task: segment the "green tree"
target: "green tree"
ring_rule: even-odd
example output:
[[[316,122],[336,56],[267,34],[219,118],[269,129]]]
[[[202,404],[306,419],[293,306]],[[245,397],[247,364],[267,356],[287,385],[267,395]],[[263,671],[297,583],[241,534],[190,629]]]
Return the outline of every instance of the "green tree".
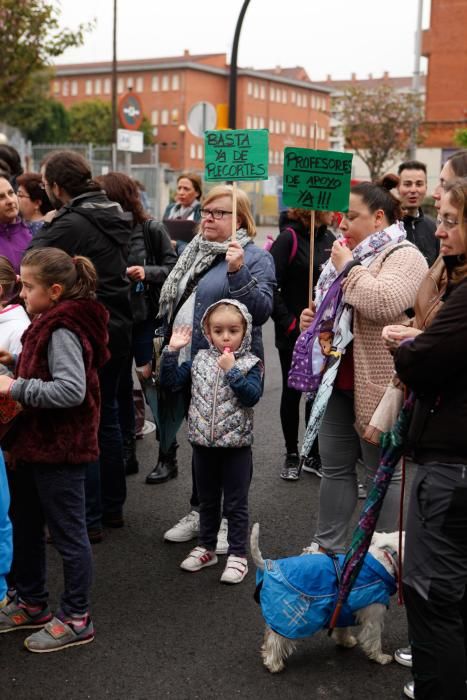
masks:
[[[99,100],[89,100],[76,103],[68,110],[70,128],[69,133],[69,137],[72,142],[79,143],[92,143],[102,145],[108,144],[112,142],[112,128],[111,107],[110,103]]]
[[[92,143],[100,145],[104,145],[112,143],[112,130],[111,107],[110,103],[99,100],[87,100],[75,104],[68,110],[69,122],[69,140],[76,143]],[[147,117],[144,117],[140,130],[143,131],[145,144],[153,144],[152,127]]]
[[[142,125],[141,123],[140,129],[143,133],[144,143],[146,145],[152,145],[154,142],[153,132],[153,128],[149,119],[145,116],[143,116]]]
[[[49,88],[51,71],[45,70],[36,74],[30,84],[29,88],[20,99],[11,105],[0,105],[0,120],[20,129],[28,139],[35,143],[61,143],[68,140],[69,126],[68,113],[62,104],[49,96]]]
[[[456,145],[462,148],[467,148],[467,128],[463,129],[460,129],[456,131],[454,137],[454,141]]]
[[[355,87],[346,90],[343,96],[337,99],[341,115],[346,146],[355,151],[367,166],[372,180],[377,179],[390,161],[394,161],[406,153],[413,133],[417,133],[422,117],[422,103],[418,95],[398,92],[388,85],[383,85],[371,91]],[[420,137],[416,141],[421,142]]]
[[[91,26],[81,24],[75,31],[60,27],[59,20],[60,10],[47,0],[0,0],[0,29],[1,35],[0,68],[0,103],[4,109],[15,104],[22,96],[26,94],[33,83],[37,72],[49,65],[52,59],[62,54],[66,48],[82,45],[84,33]]]

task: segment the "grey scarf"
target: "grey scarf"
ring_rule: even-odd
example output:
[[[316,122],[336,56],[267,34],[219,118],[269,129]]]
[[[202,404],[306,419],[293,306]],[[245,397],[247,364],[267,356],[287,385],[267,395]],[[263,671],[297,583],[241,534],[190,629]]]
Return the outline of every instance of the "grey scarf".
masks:
[[[193,279],[209,269],[217,256],[226,254],[231,237],[222,242],[208,241],[203,238],[199,232],[185,248],[166,280],[162,288],[159,301],[159,317],[167,316],[167,320],[171,321],[175,302],[180,291],[178,286],[189,270],[190,272],[187,282]],[[236,231],[236,239],[243,249],[251,240],[247,233],[246,229],[241,228]]]

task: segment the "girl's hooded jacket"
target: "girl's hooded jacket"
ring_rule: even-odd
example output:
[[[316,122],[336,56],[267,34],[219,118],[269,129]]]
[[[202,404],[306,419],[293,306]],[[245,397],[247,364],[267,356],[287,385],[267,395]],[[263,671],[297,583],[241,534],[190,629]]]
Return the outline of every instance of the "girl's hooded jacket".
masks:
[[[169,352],[166,348],[162,354],[161,377],[161,385],[177,390],[191,380],[191,399],[188,418],[188,438],[192,444],[207,447],[240,447],[252,445],[253,439],[253,407],[262,395],[262,364],[259,358],[250,352],[252,327],[252,318],[244,305],[235,300],[223,299],[210,306],[203,315],[202,324],[203,331],[206,317],[218,304],[231,304],[240,310],[246,321],[247,327],[241,346],[235,353],[235,366],[227,372],[220,368],[217,362],[221,353],[208,339],[209,349],[199,350],[193,361],[183,363],[178,367],[178,352]]]

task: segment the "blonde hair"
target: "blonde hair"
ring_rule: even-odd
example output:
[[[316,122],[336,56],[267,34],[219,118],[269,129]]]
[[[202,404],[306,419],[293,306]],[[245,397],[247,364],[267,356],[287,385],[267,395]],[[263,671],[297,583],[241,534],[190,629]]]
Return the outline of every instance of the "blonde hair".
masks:
[[[247,327],[247,323],[246,319],[240,310],[235,304],[231,304],[227,302],[220,302],[213,307],[207,314],[204,320],[205,328],[206,331],[209,331],[210,324],[212,315],[218,311],[229,311],[234,313],[239,316],[241,320],[244,332],[245,334]]]
[[[243,190],[237,189],[237,216],[240,221],[240,227],[246,229],[248,235],[252,238],[257,234],[248,196]],[[202,205],[203,207],[217,199],[223,197],[229,197],[231,200],[233,191],[231,186],[225,185],[219,185],[212,188],[203,200]]]
[[[452,275],[452,281],[457,284],[467,277],[467,188],[467,177],[456,181],[446,188],[446,192],[452,205],[458,209],[458,218],[460,231],[464,246],[464,251],[462,254],[462,264],[455,268]]]
[[[72,257],[62,250],[50,247],[32,250],[26,253],[21,262],[21,268],[29,267],[34,269],[33,273],[36,279],[46,287],[50,287],[54,284],[60,285],[64,288],[59,300],[94,299],[97,285],[97,274],[94,266],[90,260],[83,256]]]

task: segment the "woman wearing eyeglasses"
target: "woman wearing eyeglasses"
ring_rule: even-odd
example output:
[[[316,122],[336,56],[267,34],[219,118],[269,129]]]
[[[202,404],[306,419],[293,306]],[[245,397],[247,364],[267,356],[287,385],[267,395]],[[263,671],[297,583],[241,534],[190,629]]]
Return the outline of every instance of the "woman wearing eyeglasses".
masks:
[[[184,250],[163,286],[160,298],[160,316],[164,318],[169,328],[180,325],[190,325],[193,330],[191,342],[180,355],[180,362],[194,357],[199,349],[209,347],[201,329],[201,320],[205,311],[210,305],[223,298],[238,299],[246,306],[253,319],[252,352],[260,358],[264,357],[262,342],[261,327],[268,319],[272,311],[275,282],[274,264],[270,254],[252,243],[256,232],[248,198],[242,190],[237,190],[237,213],[235,241],[232,237],[232,187],[221,185],[213,188],[202,202],[199,232]],[[182,542],[190,540],[198,534],[199,514],[193,510],[165,534],[166,540]],[[161,455],[155,469],[148,475],[147,482],[157,484],[177,476],[177,464],[174,451],[169,455]],[[191,502],[194,510],[198,505],[195,487]]]
[[[423,700],[434,698],[453,700],[467,699],[467,668],[465,652],[467,640],[467,441],[465,436],[467,414],[467,179],[456,181],[441,195],[437,234],[447,274],[447,281],[441,305],[428,328],[400,345],[395,354],[395,365],[399,376],[414,393],[416,399],[408,436],[409,446],[417,466],[408,509],[404,566],[404,593],[413,658],[413,672],[415,684],[409,682],[404,689],[405,695]]]
[[[402,342],[415,337],[428,328],[435,318],[452,288],[451,280],[462,260],[463,244],[459,237],[459,233],[457,215],[452,216],[452,206],[446,196],[446,192],[459,179],[467,176],[467,149],[456,153],[446,162],[441,171],[438,184],[435,189],[433,195],[439,213],[435,235],[440,242],[440,255],[428,271],[419,289],[414,307],[415,315],[410,326],[396,325],[387,326],[383,330],[383,338],[388,348],[394,353]],[[409,668],[412,666],[412,652],[410,647],[403,647],[396,650],[394,657],[397,662]],[[409,681],[404,688],[405,695],[410,698],[414,698],[414,681]]]

